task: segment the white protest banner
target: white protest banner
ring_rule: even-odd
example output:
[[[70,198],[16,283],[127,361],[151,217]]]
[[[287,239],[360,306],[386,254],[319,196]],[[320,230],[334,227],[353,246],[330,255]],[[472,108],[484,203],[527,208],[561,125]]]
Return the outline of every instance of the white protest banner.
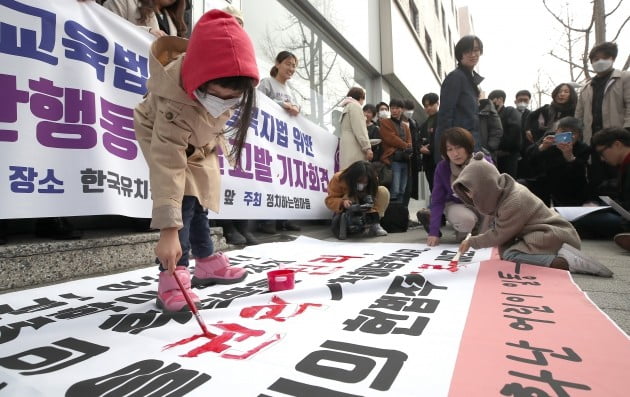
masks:
[[[567,272],[497,260],[495,251],[488,249],[466,252],[457,265],[450,265],[457,246],[427,247],[420,244],[326,242],[302,237],[292,242],[265,244],[227,253],[233,265],[247,269],[249,275],[242,283],[193,289],[203,302],[202,317],[212,336],[205,338],[191,313],[164,314],[155,307],[157,272],[156,267],[2,295],[0,334],[0,394],[88,396],[123,395],[182,396],[446,396],[535,395],[544,396],[625,396],[629,387],[630,340],[577,289]],[[295,289],[271,293],[267,289],[266,272],[280,268],[296,270]]]
[[[0,20],[2,27],[0,38],[0,152],[0,218],[19,218],[116,214],[137,217],[151,217],[151,205],[147,166],[135,138],[133,126],[133,109],[145,94],[148,75],[148,52],[153,36],[91,1],[59,0],[48,2],[33,0],[0,0]],[[331,215],[324,205],[327,183],[334,170],[335,137],[301,116],[292,117],[262,95],[258,95],[259,106],[251,126],[242,170],[233,170],[222,156],[222,203],[225,211],[213,217],[232,218],[324,219]]]

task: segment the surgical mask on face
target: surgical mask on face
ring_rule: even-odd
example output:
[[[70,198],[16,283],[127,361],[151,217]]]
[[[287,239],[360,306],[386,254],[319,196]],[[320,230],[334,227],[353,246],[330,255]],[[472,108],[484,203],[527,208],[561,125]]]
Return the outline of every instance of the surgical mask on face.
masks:
[[[195,96],[204,107],[208,111],[212,117],[217,118],[222,115],[226,111],[233,108],[239,104],[242,98],[222,99],[217,97],[199,90],[194,91]]]
[[[405,112],[404,110],[404,115],[409,119],[411,119],[413,115],[413,110],[406,110]]]
[[[527,109],[528,105],[526,102],[520,102],[516,104],[518,110],[522,111],[526,109]]]
[[[613,60],[607,59],[601,59],[592,63],[593,70],[597,73],[601,73],[606,71],[612,68],[613,62]]]
[[[378,114],[379,118],[390,118],[390,112],[386,110],[380,110]]]
[[[356,186],[357,191],[363,191],[365,189],[366,185],[366,184],[357,183]]]

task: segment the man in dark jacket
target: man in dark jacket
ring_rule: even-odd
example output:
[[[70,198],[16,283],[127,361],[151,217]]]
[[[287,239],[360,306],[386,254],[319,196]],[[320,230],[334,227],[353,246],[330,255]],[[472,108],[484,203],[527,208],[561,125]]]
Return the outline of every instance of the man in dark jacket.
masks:
[[[418,175],[421,169],[420,154],[420,128],[417,122],[413,117],[415,105],[412,99],[403,99],[403,115],[402,119],[408,124],[412,138],[412,153],[410,159],[411,163],[409,173],[407,185],[403,200],[403,205],[408,205],[411,197],[418,200],[419,196]]]
[[[520,156],[521,142],[521,114],[513,107],[509,106],[505,106],[506,93],[502,90],[494,90],[489,94],[488,99],[493,102],[501,119],[501,123],[503,127],[503,134],[497,152],[497,167],[500,173],[506,173],[515,178],[517,174],[518,160]]]
[[[563,118],[558,121],[557,131],[550,131],[536,144],[530,146],[528,153],[534,173],[534,177],[521,182],[525,185],[544,202],[550,207],[552,199],[554,205],[559,207],[574,206],[581,206],[592,198],[588,194],[588,187],[586,177],[586,166],[590,153],[590,148],[582,142],[582,123],[578,119],[569,116]],[[572,132],[572,138],[571,142],[557,142],[555,135],[562,132]]]
[[[469,35],[461,38],[455,46],[454,54],[458,64],[456,69],[448,74],[442,83],[440,94],[441,103],[438,114],[438,122],[434,140],[439,147],[441,143],[440,137],[442,132],[452,127],[461,127],[471,132],[474,140],[474,152],[479,151],[481,147],[479,135],[478,99],[480,94],[479,85],[483,79],[474,69],[479,62],[479,58],[483,53],[483,45],[479,37]],[[442,160],[441,156],[433,156],[436,164]]]
[[[486,151],[492,158],[496,165],[497,158],[496,156],[503,134],[503,129],[500,117],[493,103],[488,99],[481,99],[479,102],[480,139],[482,150]]]
[[[437,115],[439,107],[439,96],[435,93],[426,93],[422,99],[422,104],[428,117],[422,124],[420,127],[420,139],[421,141],[420,152],[422,156],[422,166],[431,191],[433,190],[433,181],[436,164],[433,157],[441,157],[439,153],[439,144],[436,146],[435,137],[435,130],[437,122]]]
[[[618,196],[613,198],[626,210],[630,212],[630,132],[626,129],[619,127],[614,127],[601,130],[594,135],[591,140],[591,146],[604,162],[612,166],[618,167],[619,172],[618,183]],[[621,220],[623,229],[627,232],[618,234],[614,237],[614,241],[623,248],[630,251],[630,223],[626,220]]]

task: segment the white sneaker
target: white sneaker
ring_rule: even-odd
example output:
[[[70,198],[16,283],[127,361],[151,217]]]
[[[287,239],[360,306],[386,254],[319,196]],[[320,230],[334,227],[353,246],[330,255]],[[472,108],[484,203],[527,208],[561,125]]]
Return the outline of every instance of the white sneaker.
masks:
[[[573,273],[579,273],[590,274],[605,277],[612,277],[613,273],[605,266],[596,260],[589,257],[584,254],[579,250],[568,244],[564,243],[556,255],[563,258],[567,261],[569,267],[569,271]]]
[[[369,235],[372,236],[384,236],[388,235],[388,232],[382,228],[381,224],[376,223],[376,224],[371,225],[369,229]]]

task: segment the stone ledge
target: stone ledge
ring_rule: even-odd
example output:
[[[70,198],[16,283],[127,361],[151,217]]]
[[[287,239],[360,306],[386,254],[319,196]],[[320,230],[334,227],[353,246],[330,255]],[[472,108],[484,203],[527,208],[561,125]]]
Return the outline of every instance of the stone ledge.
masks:
[[[26,287],[31,288],[46,284],[84,277],[131,269],[135,267],[152,266],[155,258],[154,249],[159,237],[159,232],[130,234],[108,234],[97,236],[87,236],[80,240],[62,241],[39,240],[28,242],[22,242],[0,246],[0,291]],[[223,234],[222,228],[211,228],[211,236],[216,250],[228,250],[232,247],[226,243]]]

